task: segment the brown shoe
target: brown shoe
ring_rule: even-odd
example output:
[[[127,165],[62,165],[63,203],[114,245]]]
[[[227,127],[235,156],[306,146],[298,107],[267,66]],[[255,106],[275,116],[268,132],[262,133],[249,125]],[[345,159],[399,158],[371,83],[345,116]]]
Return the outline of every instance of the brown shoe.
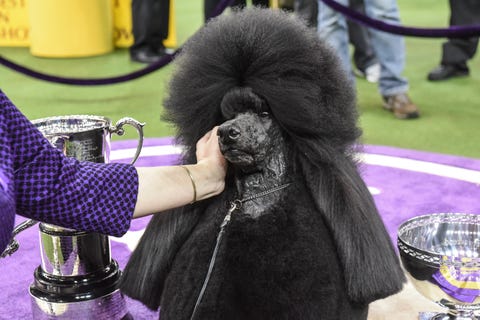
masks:
[[[399,119],[411,119],[419,117],[419,111],[417,107],[410,99],[406,93],[399,94],[388,96],[383,97],[384,101],[383,107],[387,110],[393,112],[394,116]]]

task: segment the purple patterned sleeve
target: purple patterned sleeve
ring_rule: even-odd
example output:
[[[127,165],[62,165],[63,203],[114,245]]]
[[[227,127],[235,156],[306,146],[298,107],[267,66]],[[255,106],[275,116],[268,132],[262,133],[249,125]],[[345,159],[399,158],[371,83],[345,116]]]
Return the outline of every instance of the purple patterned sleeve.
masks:
[[[14,226],[15,207],[15,203],[13,199],[13,191],[9,187],[10,183],[4,171],[4,166],[0,165],[0,254],[4,249],[10,240],[12,231]],[[0,146],[0,157],[4,155],[2,146]],[[4,158],[0,158],[0,163],[1,161]],[[0,133],[1,135],[1,128]]]
[[[10,150],[13,155],[14,185],[17,214],[23,215],[33,219],[73,229],[96,232],[116,236],[120,236],[128,230],[136,202],[138,189],[138,176],[136,170],[133,166],[124,164],[103,164],[81,161],[65,156],[51,145],[23,114],[17,110],[4,94],[0,90],[0,111],[4,116],[4,125],[8,130]]]
[[[13,155],[9,135],[9,131],[6,123],[4,106],[6,98],[0,90],[0,177],[1,181],[0,194],[0,252],[2,252],[7,245],[11,238],[14,225],[15,215],[15,202],[14,195],[13,172]]]

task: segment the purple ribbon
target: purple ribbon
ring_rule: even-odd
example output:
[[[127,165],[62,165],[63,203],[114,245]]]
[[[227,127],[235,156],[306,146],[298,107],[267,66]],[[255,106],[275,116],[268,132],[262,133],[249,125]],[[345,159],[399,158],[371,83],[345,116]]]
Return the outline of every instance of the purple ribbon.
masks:
[[[478,270],[466,272],[461,270],[454,267],[449,267],[447,271],[442,271],[448,273],[446,277],[440,270],[432,275],[432,281],[439,286],[440,290],[441,289],[450,296],[460,301],[467,303],[472,303],[476,298],[480,296],[480,271]],[[478,289],[466,288],[461,286],[466,286],[466,284],[479,284]],[[453,283],[447,278],[452,278],[456,282],[460,284],[460,286]]]

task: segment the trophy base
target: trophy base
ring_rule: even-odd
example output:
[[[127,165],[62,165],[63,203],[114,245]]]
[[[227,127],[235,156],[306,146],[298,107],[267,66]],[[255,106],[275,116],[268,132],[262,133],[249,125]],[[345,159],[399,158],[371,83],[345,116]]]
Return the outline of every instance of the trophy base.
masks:
[[[452,319],[449,315],[445,313],[429,312],[423,312],[419,313],[419,320],[450,320]]]
[[[457,317],[446,313],[428,312],[420,312],[419,315],[418,320],[475,320],[480,319],[476,316],[472,317],[463,317],[461,316]]]
[[[90,300],[88,300],[77,302],[60,302],[46,301],[33,296],[31,300],[32,304],[32,319],[37,320],[48,320],[57,319],[61,320],[74,319],[78,319],[93,320],[98,319],[121,320],[132,320],[133,318],[126,308],[126,305],[122,295],[119,290],[117,290],[107,295]]]

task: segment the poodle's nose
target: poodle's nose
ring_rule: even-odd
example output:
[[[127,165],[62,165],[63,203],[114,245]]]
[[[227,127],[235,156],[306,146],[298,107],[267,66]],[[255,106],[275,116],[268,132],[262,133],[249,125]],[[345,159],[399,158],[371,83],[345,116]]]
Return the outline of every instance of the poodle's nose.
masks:
[[[218,135],[223,141],[227,140],[234,141],[232,140],[237,140],[240,136],[241,134],[239,130],[234,127],[230,126],[220,126],[217,131]]]

